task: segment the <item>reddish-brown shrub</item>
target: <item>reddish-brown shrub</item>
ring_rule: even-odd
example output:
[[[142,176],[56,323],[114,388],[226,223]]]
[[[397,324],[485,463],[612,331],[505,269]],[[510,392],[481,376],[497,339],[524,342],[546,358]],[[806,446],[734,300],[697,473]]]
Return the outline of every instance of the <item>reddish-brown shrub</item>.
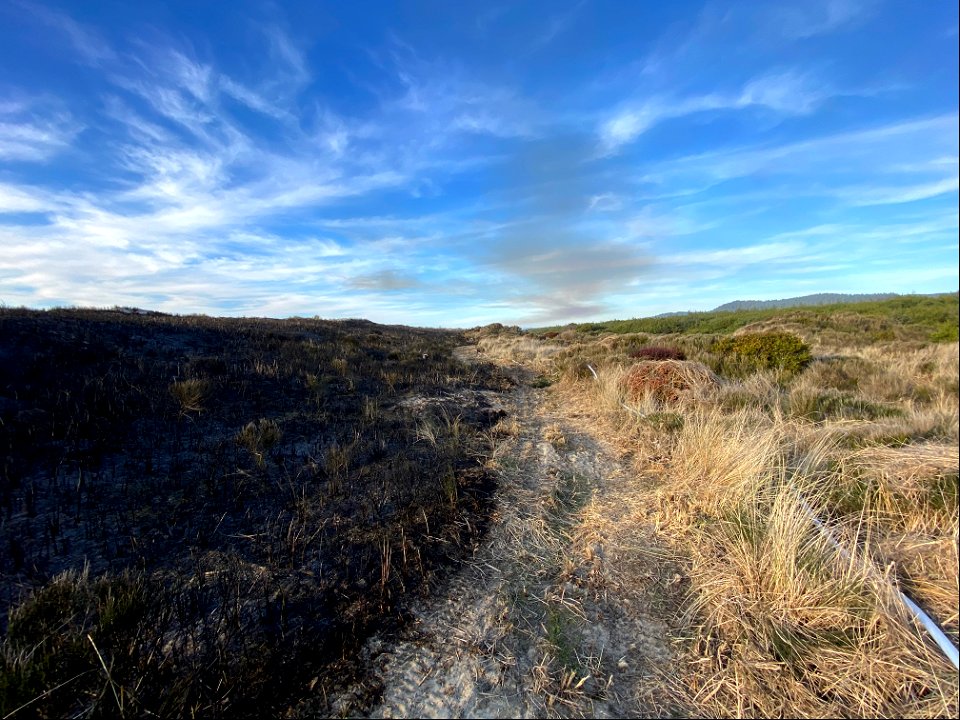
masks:
[[[686,356],[683,350],[674,346],[661,346],[650,345],[643,346],[631,352],[629,356],[634,359],[661,361],[664,360],[686,360]]]
[[[627,370],[622,381],[628,400],[635,401],[644,395],[652,395],[655,400],[662,404],[676,404],[699,393],[719,383],[717,376],[701,363],[676,360],[667,360],[657,361],[649,360],[637,363]]]

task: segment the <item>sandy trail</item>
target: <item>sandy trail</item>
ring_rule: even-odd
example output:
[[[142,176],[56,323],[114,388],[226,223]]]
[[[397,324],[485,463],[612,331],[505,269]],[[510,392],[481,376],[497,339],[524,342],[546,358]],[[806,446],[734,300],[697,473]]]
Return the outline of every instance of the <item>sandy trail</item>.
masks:
[[[638,480],[628,461],[591,434],[591,419],[549,390],[531,388],[532,373],[514,367],[518,387],[501,397],[507,414],[491,465],[500,476],[494,516],[485,542],[438,594],[412,608],[413,621],[399,638],[373,637],[363,652],[382,696],[363,713],[371,717],[435,717],[666,716],[682,713],[671,692],[672,645],[669,623],[676,606],[675,569],[655,541],[647,509],[637,499]],[[468,362],[476,350],[462,347],[457,355]]]

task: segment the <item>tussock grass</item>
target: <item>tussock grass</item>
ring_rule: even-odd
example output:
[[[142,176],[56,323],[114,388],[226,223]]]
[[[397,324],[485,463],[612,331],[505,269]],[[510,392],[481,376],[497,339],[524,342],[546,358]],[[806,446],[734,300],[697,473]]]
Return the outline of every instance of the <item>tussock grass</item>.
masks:
[[[182,414],[202,411],[203,402],[208,392],[208,382],[198,378],[192,378],[183,380],[174,381],[170,386],[170,392],[178,404]]]
[[[729,416],[707,409],[698,409],[686,417],[672,454],[673,488],[686,494],[698,509],[721,515],[764,491],[768,479],[767,474],[779,463],[782,452],[783,429],[750,411],[739,411]]]
[[[643,473],[659,472],[660,484],[636,505],[651,507],[659,536],[670,540],[690,582],[684,617],[687,657],[681,685],[691,707],[708,716],[953,717],[960,709],[957,672],[904,609],[898,587],[927,611],[956,643],[958,635],[958,344],[944,341],[956,297],[938,300],[894,301],[853,308],[803,310],[660,319],[670,335],[650,335],[656,323],[609,323],[567,329],[553,338],[555,372],[571,403],[592,405],[606,432],[634,454]],[[801,336],[813,349],[812,362],[794,375],[772,370],[730,374],[673,404],[636,382],[640,391],[628,392],[634,343],[677,345],[692,359],[724,374],[724,366],[712,352],[717,336],[675,333],[731,331],[749,332],[787,331]],[[668,428],[644,419],[669,407],[679,419]],[[810,518],[819,517],[844,550],[839,551]],[[586,361],[598,370],[598,381],[579,370]]]
[[[559,352],[559,348],[548,346],[526,335],[495,334],[480,337],[477,342],[478,349],[481,355],[491,360],[527,366],[536,372],[542,373],[551,369],[550,358]]]
[[[742,411],[728,417],[712,409],[688,417],[675,449],[667,500],[688,502],[686,514],[674,514],[668,521],[689,554],[692,591],[688,615],[695,640],[690,681],[695,702],[709,714],[748,716],[921,716],[947,714],[957,706],[955,672],[951,690],[951,667],[908,620],[893,590],[899,575],[881,576],[879,567],[885,567],[882,540],[901,535],[881,500],[868,497],[857,507],[844,507],[840,495],[852,476],[848,467],[831,457],[832,442],[806,437],[787,421],[774,421]],[[814,526],[807,508],[831,522],[851,558],[844,558]],[[902,504],[899,513],[919,515],[923,508]],[[950,560],[937,553],[941,579]],[[941,600],[950,592],[939,583]],[[952,616],[940,614],[941,623],[950,621]]]

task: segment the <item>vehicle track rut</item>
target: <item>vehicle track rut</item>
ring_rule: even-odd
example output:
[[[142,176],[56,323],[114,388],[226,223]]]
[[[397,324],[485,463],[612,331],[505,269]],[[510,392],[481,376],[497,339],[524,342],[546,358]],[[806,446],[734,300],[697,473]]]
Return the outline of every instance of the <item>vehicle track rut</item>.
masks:
[[[670,625],[678,601],[677,574],[668,554],[657,545],[647,509],[638,499],[638,480],[629,460],[592,434],[590,417],[565,403],[557,392],[530,387],[533,374],[518,366],[508,368],[518,384],[501,398],[507,416],[494,431],[499,439],[489,466],[500,475],[494,513],[487,535],[475,553],[437,593],[410,608],[411,621],[397,637],[374,635],[362,651],[371,676],[366,682],[381,689],[375,702],[362,709],[351,703],[344,711],[374,717],[434,717],[667,716],[684,713],[673,690],[674,651]],[[457,349],[460,360],[477,361],[473,346]]]

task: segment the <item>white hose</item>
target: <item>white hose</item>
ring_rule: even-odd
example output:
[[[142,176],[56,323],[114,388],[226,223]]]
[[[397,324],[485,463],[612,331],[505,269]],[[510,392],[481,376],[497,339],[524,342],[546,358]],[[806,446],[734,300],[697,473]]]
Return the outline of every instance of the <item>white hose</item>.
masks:
[[[919,622],[927,631],[947,658],[956,669],[960,669],[960,655],[957,648],[931,617],[927,614],[899,588],[894,588],[903,605],[912,616],[914,620]],[[820,532],[831,544],[844,559],[850,561],[852,556],[839,542],[829,527],[817,517],[808,502],[797,490],[793,488],[799,498],[801,506],[807,515]],[[880,576],[872,566],[868,566],[873,571],[873,575],[879,580]]]
[[[927,631],[947,658],[956,669],[960,669],[960,659],[958,649],[931,617],[927,614],[901,590],[894,588],[905,607],[912,616],[914,620],[919,622]],[[850,560],[851,556],[845,548],[838,541],[831,530],[818,518],[805,498],[794,488],[798,496],[803,509],[813,523],[844,559]],[[599,382],[598,373],[587,363],[587,368],[592,374],[595,380]],[[642,416],[642,414],[621,402],[620,405],[626,410]]]
[[[956,669],[960,669],[960,657],[958,657],[958,649],[935,622],[903,592],[899,592],[901,598],[906,607],[911,611],[915,618],[921,622],[933,638],[944,654],[951,662]]]

